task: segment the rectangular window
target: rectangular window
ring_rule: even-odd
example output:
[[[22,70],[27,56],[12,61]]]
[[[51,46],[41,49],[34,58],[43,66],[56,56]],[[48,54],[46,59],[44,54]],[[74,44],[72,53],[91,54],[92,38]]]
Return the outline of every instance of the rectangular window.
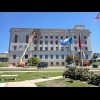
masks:
[[[45,47],[45,51],[48,51],[48,47]]]
[[[29,39],[29,35],[26,35],[26,43],[28,43]]]
[[[40,59],[42,59],[42,55],[40,55]]]
[[[77,47],[74,47],[74,50],[77,51]]]
[[[50,55],[51,59],[53,59],[53,55]]]
[[[58,36],[55,36],[56,39],[58,39]]]
[[[25,59],[28,59],[28,55],[25,55]]]
[[[57,67],[59,64],[59,62],[56,62]]]
[[[61,51],[64,51],[64,47],[61,47]]]
[[[40,51],[44,50],[42,49],[44,48],[40,47]]]
[[[84,39],[86,39],[86,36],[84,36]]]
[[[36,36],[33,38],[37,39],[37,36]]]
[[[16,59],[16,55],[13,55],[13,59]]]
[[[55,41],[55,44],[58,44],[58,41]]]
[[[34,55],[34,57],[37,57],[37,55]]]
[[[53,62],[51,62],[51,66],[53,66]]]
[[[50,44],[53,44],[53,41],[50,41]]]
[[[45,36],[45,39],[48,39],[48,36]]]
[[[64,55],[62,55],[62,59],[64,59]]]
[[[66,50],[69,51],[69,47],[66,47]]]
[[[34,47],[34,50],[37,51],[37,47]]]
[[[59,51],[59,49],[60,48],[56,47],[56,51]]]
[[[61,36],[61,39],[63,39],[63,36]]]
[[[18,39],[18,35],[15,35],[14,39],[14,43],[17,43]]]
[[[87,41],[84,41],[84,44],[87,44]]]
[[[59,59],[59,57],[60,56],[56,55],[56,59]]]
[[[51,47],[51,51],[53,51],[53,47]]]
[[[40,36],[40,39],[44,38],[42,37],[44,36]]]
[[[62,62],[62,66],[64,66],[64,62]]]
[[[68,38],[68,36],[65,37]]]
[[[85,50],[88,50],[88,47],[85,47]]]
[[[76,39],[76,36],[74,36],[74,39]]]
[[[40,44],[43,44],[43,41],[40,41]]]
[[[53,39],[53,36],[50,36],[50,39]]]
[[[45,55],[45,59],[48,59],[48,55]]]
[[[34,44],[37,44],[37,40],[34,40]]]
[[[88,55],[86,55],[86,59],[88,59]]]
[[[48,41],[45,41],[45,44],[48,44]]]
[[[13,46],[15,51],[16,49],[17,51],[17,46],[16,45]]]

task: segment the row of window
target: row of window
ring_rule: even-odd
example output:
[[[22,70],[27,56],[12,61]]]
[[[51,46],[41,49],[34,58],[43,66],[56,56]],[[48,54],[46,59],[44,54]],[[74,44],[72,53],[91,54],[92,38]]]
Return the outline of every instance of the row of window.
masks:
[[[64,50],[64,47],[61,47],[61,51],[70,51],[70,47],[66,47]],[[19,45],[18,50],[23,50],[23,46],[24,45]],[[15,45],[13,46],[14,50],[17,50],[17,46]],[[48,47],[45,47],[45,51],[48,51],[49,50]],[[56,51],[59,51],[59,47],[55,47]],[[50,50],[53,51],[54,49],[54,47],[50,47]],[[76,47],[74,47],[74,50],[77,51],[79,49]],[[43,47],[40,47],[40,51],[43,51]],[[84,50],[88,50],[88,47],[84,47]],[[37,47],[34,47],[34,50],[37,51]],[[27,46],[24,47],[25,49],[26,47]]]
[[[14,43],[17,43],[18,39],[18,35],[15,35],[14,39]],[[29,41],[29,35],[26,35],[26,43],[30,42]],[[45,39],[48,39],[48,36],[45,36]],[[53,39],[53,36],[50,36],[50,39]],[[58,39],[58,36],[55,36],[55,39]],[[40,39],[44,38],[42,37],[44,36],[40,36]],[[62,38],[63,40],[64,36],[61,36],[61,40]],[[78,36],[74,36],[74,39],[78,38],[76,37]],[[36,36],[33,38],[36,39],[38,37]],[[47,44],[48,44],[48,42],[48,41],[44,43]],[[86,39],[86,36],[84,36],[84,39]],[[35,42],[34,40],[34,43],[35,44],[38,44],[36,43]],[[53,44],[53,41],[50,43]],[[66,38],[68,38],[68,36],[65,37]],[[42,44],[42,42],[39,43]],[[58,44],[58,42],[55,43]]]
[[[48,59],[49,57],[48,55],[45,55],[45,59]],[[50,55],[51,60],[52,59],[55,57],[52,55]],[[13,59],[16,59],[16,55],[13,55]],[[28,55],[25,55],[25,59],[28,59]],[[43,55],[40,55],[39,58],[42,59],[43,57]],[[59,55],[56,55],[56,59],[59,59]],[[64,59],[64,55],[61,55],[61,59]],[[37,55],[33,55],[36,57],[37,57]]]

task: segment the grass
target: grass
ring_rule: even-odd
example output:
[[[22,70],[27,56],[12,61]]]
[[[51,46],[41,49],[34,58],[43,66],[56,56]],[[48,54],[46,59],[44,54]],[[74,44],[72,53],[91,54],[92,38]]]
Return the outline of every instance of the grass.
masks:
[[[16,81],[21,81],[30,80],[37,79],[45,77],[49,77],[62,76],[63,72],[2,72],[4,73],[0,73],[0,74],[5,75],[16,75],[17,73],[18,76]],[[3,82],[14,81],[12,80],[6,80]],[[0,82],[2,82],[1,79]]]
[[[96,65],[100,66],[100,62],[93,62],[92,65],[94,64],[98,64]]]
[[[72,83],[68,81],[70,79],[66,78],[67,79],[63,78],[61,79],[59,79],[48,81],[36,83],[37,86],[40,87],[95,87],[95,85],[93,85],[86,83],[82,83],[82,82],[78,80],[74,80],[73,83]]]
[[[9,65],[9,63],[7,62],[1,62],[0,65],[0,67],[8,67]]]

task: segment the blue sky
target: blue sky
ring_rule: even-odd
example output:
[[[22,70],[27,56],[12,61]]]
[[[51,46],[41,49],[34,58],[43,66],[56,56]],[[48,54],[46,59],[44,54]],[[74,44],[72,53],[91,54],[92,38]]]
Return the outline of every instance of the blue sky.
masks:
[[[100,44],[99,46],[100,40],[100,21],[95,22],[93,21],[99,12],[0,12],[0,52],[3,52],[8,51],[9,46],[9,42],[10,32],[9,33],[10,28],[62,28],[71,29],[76,25],[85,25],[85,28],[90,30],[91,32],[91,42],[92,50],[93,52],[97,52],[100,53]]]

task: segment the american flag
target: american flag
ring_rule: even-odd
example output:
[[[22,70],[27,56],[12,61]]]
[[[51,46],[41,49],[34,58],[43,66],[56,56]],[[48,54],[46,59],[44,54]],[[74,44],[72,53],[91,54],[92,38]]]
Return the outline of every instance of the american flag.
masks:
[[[99,13],[94,20],[95,21],[96,21],[100,20],[100,13]]]

